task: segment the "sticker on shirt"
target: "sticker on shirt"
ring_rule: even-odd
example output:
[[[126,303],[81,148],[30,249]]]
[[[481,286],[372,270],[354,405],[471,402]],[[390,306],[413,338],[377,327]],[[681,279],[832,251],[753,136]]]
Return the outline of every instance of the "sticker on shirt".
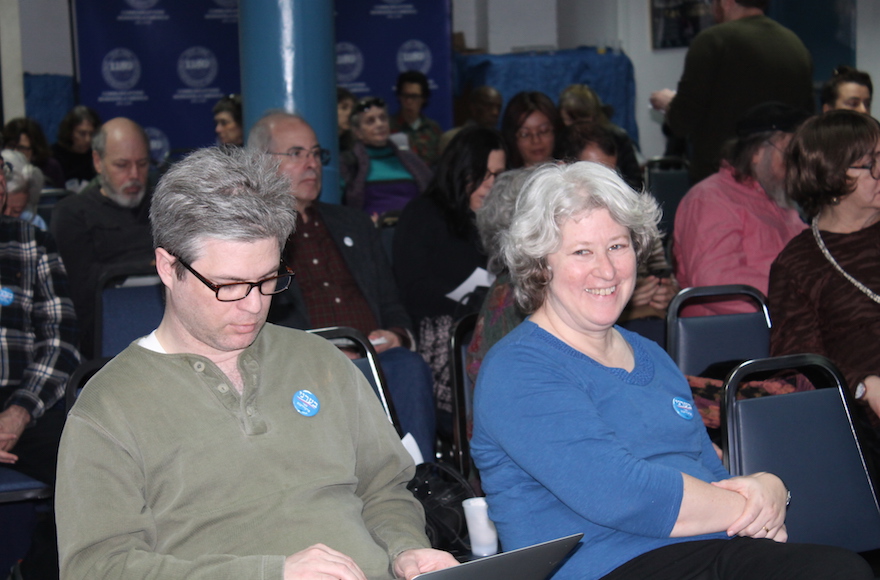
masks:
[[[292,401],[293,405],[297,412],[306,417],[311,417],[317,414],[320,409],[320,403],[317,397],[311,392],[307,390],[300,390],[293,396]]]
[[[694,416],[694,408],[692,403],[680,397],[675,397],[672,401],[673,408],[678,415],[687,420],[692,420]]]
[[[344,244],[348,247],[353,247],[354,243],[353,239],[349,236],[345,236],[343,240]]]
[[[7,288],[0,288],[0,306],[8,306],[12,304],[14,300],[14,295],[13,291]]]

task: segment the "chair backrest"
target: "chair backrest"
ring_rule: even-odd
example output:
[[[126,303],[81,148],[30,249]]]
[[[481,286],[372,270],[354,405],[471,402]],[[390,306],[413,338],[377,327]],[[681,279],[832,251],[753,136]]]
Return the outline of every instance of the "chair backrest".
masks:
[[[793,496],[785,519],[790,541],[834,545],[860,552],[880,548],[880,508],[850,411],[850,394],[838,369],[827,359],[818,355],[804,354],[747,361],[731,372],[726,381],[722,417],[723,438],[727,463],[732,474],[739,475],[763,471],[774,473],[786,483]],[[736,400],[736,388],[751,374],[796,369],[808,377],[817,390],[740,400]]]
[[[679,203],[690,188],[690,180],[687,161],[683,158],[673,157],[659,157],[648,160],[645,165],[645,187],[655,198],[661,206],[664,214],[658,228],[671,238],[675,216]]]
[[[0,466],[0,504],[49,498],[53,495],[53,488],[49,485],[23,474],[10,468]]]
[[[740,361],[767,357],[769,353],[770,320],[766,297],[759,290],[747,285],[722,285],[683,289],[671,302],[667,311],[667,352],[685,375],[697,375],[714,363],[736,360]],[[680,311],[688,301],[709,297],[742,298],[754,301],[759,307],[758,312],[690,317],[680,317]]]
[[[471,462],[469,447],[468,428],[469,418],[473,415],[472,407],[473,385],[466,371],[465,361],[467,349],[470,343],[478,317],[478,313],[471,313],[458,320],[453,326],[450,338],[450,359],[452,366],[453,398],[453,449],[454,459],[459,471],[465,478],[469,477]]]
[[[378,360],[378,356],[368,338],[356,329],[348,327],[328,327],[319,329],[312,329],[307,332],[321,336],[339,346],[357,348],[363,356],[352,361],[355,365],[364,375],[378,397],[389,420],[394,426],[401,438],[403,435],[386,381]]]
[[[133,341],[148,334],[157,328],[164,314],[164,286],[155,271],[125,273],[115,270],[104,274],[99,281],[95,315],[95,356],[106,357],[114,356],[123,350]]]

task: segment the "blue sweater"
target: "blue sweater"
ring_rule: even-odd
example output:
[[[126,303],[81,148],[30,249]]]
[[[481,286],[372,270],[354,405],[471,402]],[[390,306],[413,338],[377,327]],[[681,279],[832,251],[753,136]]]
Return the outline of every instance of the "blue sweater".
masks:
[[[597,579],[638,555],[669,544],[689,540],[727,537],[725,533],[686,538],[669,538],[678,515],[683,493],[682,472],[708,482],[730,477],[718,459],[696,409],[687,382],[667,354],[653,342],[617,327],[634,350],[635,366],[632,372],[603,366],[526,320],[490,351],[481,368],[475,394],[473,454],[504,549],[508,550],[583,531],[583,543],[553,578]]]

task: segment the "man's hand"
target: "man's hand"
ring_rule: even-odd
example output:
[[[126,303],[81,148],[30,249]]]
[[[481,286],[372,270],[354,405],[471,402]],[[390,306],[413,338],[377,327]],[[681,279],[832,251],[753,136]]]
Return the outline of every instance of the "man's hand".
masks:
[[[323,544],[317,544],[286,558],[284,567],[283,580],[303,580],[323,578],[339,580],[366,580],[366,576],[351,558]]]
[[[661,278],[650,301],[650,306],[661,311],[666,311],[670,302],[681,289],[674,277],[668,277],[666,278]]]
[[[663,112],[667,112],[673,99],[675,98],[676,92],[669,89],[662,89],[652,93],[650,97],[650,104],[655,109]]]
[[[22,407],[17,405],[12,405],[0,413],[0,463],[7,463],[11,464],[16,462],[19,457],[9,452],[13,449],[25,428],[31,421],[30,413]]]
[[[443,551],[428,548],[426,549],[413,549],[407,550],[399,554],[395,560],[393,566],[394,571],[397,577],[404,578],[410,580],[416,575],[433,571],[448,568],[459,564],[452,555]]]
[[[787,540],[787,533],[784,523],[786,512],[787,491],[782,481],[775,475],[763,472],[737,477],[712,483],[712,485],[738,493],[746,499],[746,504],[742,514],[727,530],[728,534],[757,538],[768,538],[782,543]]]
[[[368,336],[369,340],[373,341],[380,338],[386,339],[383,343],[373,345],[377,353],[381,353],[391,348],[403,346],[402,345],[400,338],[396,333],[388,330],[377,329],[371,332]]]

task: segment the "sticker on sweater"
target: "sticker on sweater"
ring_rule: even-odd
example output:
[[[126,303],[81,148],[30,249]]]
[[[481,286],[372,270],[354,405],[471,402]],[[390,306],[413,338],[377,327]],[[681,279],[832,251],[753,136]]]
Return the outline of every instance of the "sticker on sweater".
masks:
[[[292,403],[297,412],[306,417],[310,417],[316,415],[320,409],[320,403],[317,397],[311,392],[307,390],[300,390],[293,396]]]
[[[13,291],[7,288],[0,288],[0,305],[4,306],[8,306],[12,304],[14,300],[14,295]]]
[[[672,401],[673,408],[678,415],[687,420],[692,420],[694,416],[694,409],[692,403],[679,397],[675,397]]]
[[[344,244],[348,247],[353,247],[354,243],[354,242],[351,237],[347,236],[345,236],[343,240]]]

